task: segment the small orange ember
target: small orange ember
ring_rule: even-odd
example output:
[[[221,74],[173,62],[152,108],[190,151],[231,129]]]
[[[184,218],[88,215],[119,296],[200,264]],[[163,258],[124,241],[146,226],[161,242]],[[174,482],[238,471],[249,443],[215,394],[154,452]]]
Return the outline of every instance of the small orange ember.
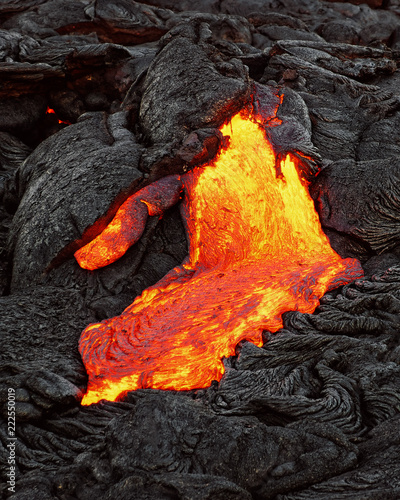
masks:
[[[55,110],[49,107],[47,107],[46,114],[52,114],[56,115],[55,111],[53,111]],[[57,118],[59,124],[63,124],[70,125],[70,122],[61,120]]]
[[[185,193],[183,211],[190,242],[189,259],[184,265],[177,267],[158,283],[144,291],[121,315],[87,327],[81,335],[80,351],[89,376],[88,392],[81,403],[87,405],[103,399],[115,400],[121,392],[138,388],[150,388],[184,390],[208,387],[213,380],[220,380],[224,372],[222,358],[234,355],[237,343],[245,339],[261,346],[263,329],[275,332],[282,327],[282,314],[291,309],[312,314],[325,292],[361,276],[361,266],[356,259],[342,259],[335,253],[322,229],[305,181],[301,181],[298,172],[298,159],[289,155],[281,163],[279,177],[276,172],[274,152],[261,127],[251,118],[238,114],[220,130],[230,137],[229,145],[214,162],[196,168],[182,177]],[[123,211],[130,226],[138,216],[138,227],[125,229],[123,217],[117,217],[99,238],[100,253],[119,246],[125,250],[127,240],[132,241],[131,232],[140,232],[143,217],[135,212],[139,200],[148,207],[152,198],[139,190]],[[76,255],[78,260],[81,252],[85,259],[98,258],[95,243],[86,251],[84,246]],[[106,257],[107,263],[113,259],[112,255]]]

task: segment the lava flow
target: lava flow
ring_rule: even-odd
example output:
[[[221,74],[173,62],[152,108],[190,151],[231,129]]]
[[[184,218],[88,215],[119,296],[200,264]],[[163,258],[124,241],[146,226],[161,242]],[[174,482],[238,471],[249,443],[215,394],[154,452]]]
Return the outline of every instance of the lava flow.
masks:
[[[184,390],[208,387],[213,380],[220,380],[224,372],[222,358],[234,355],[237,343],[246,339],[262,346],[262,330],[274,332],[282,327],[282,314],[287,311],[313,312],[325,292],[362,275],[361,265],[354,259],[342,259],[334,252],[321,228],[318,217],[304,181],[300,180],[296,164],[299,160],[289,155],[281,163],[278,176],[275,166],[275,156],[262,128],[252,119],[239,114],[220,130],[230,137],[229,146],[220,153],[217,159],[182,176],[185,195],[182,209],[190,243],[190,251],[188,261],[176,268],[158,283],[144,291],[121,315],[87,327],[80,338],[80,349],[89,377],[88,391],[81,404],[91,404],[102,399],[115,400],[121,392],[138,388],[150,388]],[[143,217],[135,222],[136,209],[140,204],[150,206],[152,201],[139,191],[116,216],[111,234],[99,238],[88,250],[84,248],[75,254],[84,267],[91,268],[90,259],[118,242],[122,217],[128,217],[128,224],[143,225]],[[121,240],[126,247],[126,239],[121,234]],[[107,257],[102,266],[112,260]],[[132,208],[127,215],[127,206]],[[176,175],[172,180],[180,181]]]

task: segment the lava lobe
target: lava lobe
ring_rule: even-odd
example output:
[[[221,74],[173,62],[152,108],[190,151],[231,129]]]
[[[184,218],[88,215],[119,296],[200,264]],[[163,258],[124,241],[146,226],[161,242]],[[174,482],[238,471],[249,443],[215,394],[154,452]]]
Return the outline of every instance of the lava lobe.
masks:
[[[262,330],[275,332],[282,327],[282,314],[287,311],[313,312],[326,291],[362,276],[361,266],[356,259],[342,259],[331,247],[322,229],[305,181],[300,178],[299,158],[289,154],[280,163],[278,176],[274,151],[263,130],[254,117],[239,113],[220,129],[223,134],[230,137],[229,144],[216,159],[181,176],[171,176],[135,194],[122,205],[109,227],[87,246],[74,254],[83,268],[94,269],[116,260],[140,237],[148,214],[159,214],[179,199],[183,188],[182,212],[189,241],[189,257],[183,264],[173,270],[157,284],[147,289],[119,316],[88,326],[81,335],[80,351],[89,375],[89,387],[82,404],[90,404],[101,399],[115,400],[121,392],[138,388],[150,388],[184,390],[208,387],[213,380],[220,380],[224,372],[223,358],[234,354],[237,343],[245,339],[262,346]]]

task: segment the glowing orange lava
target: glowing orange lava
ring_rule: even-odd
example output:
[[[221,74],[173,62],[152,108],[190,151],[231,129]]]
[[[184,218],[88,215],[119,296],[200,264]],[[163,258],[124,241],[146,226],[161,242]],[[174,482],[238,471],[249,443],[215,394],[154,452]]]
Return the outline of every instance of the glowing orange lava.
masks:
[[[110,224],[94,239],[86,245],[75,252],[75,256],[80,266],[85,269],[94,270],[108,265],[123,256],[131,245],[137,242],[143,233],[148,216],[162,215],[165,210],[178,202],[183,187],[179,176],[168,176],[142,189],[127,199],[120,207]]]
[[[213,380],[220,380],[224,372],[222,358],[233,355],[238,342],[245,339],[262,346],[262,331],[266,329],[274,332],[282,327],[282,314],[287,311],[313,312],[325,292],[362,275],[360,264],[354,259],[342,259],[334,252],[321,228],[317,214],[304,182],[299,179],[295,157],[288,156],[282,163],[280,176],[276,175],[274,152],[263,131],[254,121],[237,114],[229,124],[222,127],[222,134],[231,136],[229,147],[221,152],[216,161],[195,169],[181,177],[186,191],[183,209],[190,242],[189,259],[185,264],[176,268],[158,283],[146,290],[119,316],[87,327],[80,338],[80,351],[89,375],[89,387],[82,404],[90,404],[103,399],[114,400],[121,392],[138,388],[151,388],[183,390],[208,387]],[[99,238],[104,252],[109,240]],[[118,231],[113,231],[113,246],[118,238]],[[96,245],[88,252],[96,255]]]
[[[56,115],[55,111],[54,110],[54,109],[47,107],[46,114],[52,114]],[[70,125],[70,122],[61,120],[57,118],[59,124],[63,124]]]

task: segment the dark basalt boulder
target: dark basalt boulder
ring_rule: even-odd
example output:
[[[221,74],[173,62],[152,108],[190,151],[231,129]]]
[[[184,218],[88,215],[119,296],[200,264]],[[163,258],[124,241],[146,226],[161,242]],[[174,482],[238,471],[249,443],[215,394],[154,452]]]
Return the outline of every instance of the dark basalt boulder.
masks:
[[[235,44],[252,44],[252,39],[253,27],[248,20],[240,16],[221,14],[217,15],[213,14],[208,14],[197,12],[187,12],[173,16],[169,19],[166,26],[171,29],[179,24],[186,22],[199,24],[201,22],[207,23],[212,35],[208,42],[214,42],[218,48],[220,46],[224,49],[231,41]]]
[[[384,74],[392,74],[396,69],[396,62],[391,52],[387,50],[343,44],[335,44],[315,42],[306,42],[278,41],[270,53],[270,58],[261,81],[270,81],[271,78],[290,87],[304,99],[312,122],[312,141],[324,160],[357,159],[357,145],[364,142],[362,138],[368,128],[374,128],[373,124],[389,118],[399,107],[399,97],[394,89],[371,85],[371,76],[381,74],[382,81],[391,79]],[[394,137],[398,133],[393,126]]]
[[[14,176],[16,170],[31,152],[31,148],[11,134],[4,132],[0,132],[0,297],[9,289],[9,257],[6,249],[9,229],[11,225],[12,218],[18,205],[18,198],[15,191]]]
[[[173,14],[171,11],[150,6],[144,6],[138,2],[126,0],[117,0],[111,4],[106,0],[99,0],[89,5],[85,10],[86,14],[93,22],[102,41],[106,41],[120,43],[128,45],[139,43],[151,42],[158,39],[167,32],[166,22]]]
[[[70,33],[85,34],[96,32],[102,41],[109,42],[130,44],[150,42],[158,39],[169,30],[165,26],[166,21],[173,13],[165,9],[160,9],[149,6],[144,6],[137,2],[126,0],[119,0],[111,3],[101,0],[94,2],[68,1],[67,5],[62,0],[51,0],[38,5],[37,9],[30,9],[25,12],[16,14],[8,19],[2,26],[6,29],[16,30],[24,34],[42,38]]]
[[[67,291],[54,287],[39,287],[29,294],[18,294],[0,298],[1,306],[3,313],[0,321],[2,334],[0,339],[1,347],[1,353],[0,358],[2,365],[11,362],[16,363],[21,370],[33,367],[53,372],[67,379],[74,384],[84,384],[85,378],[83,366],[79,355],[77,346],[80,330],[88,321],[92,321],[95,317],[85,307],[83,297],[78,292],[71,290]],[[40,358],[40,365],[36,363]]]
[[[4,132],[8,132],[14,135],[19,135],[31,131],[38,126],[39,122],[44,116],[46,109],[46,101],[44,97],[37,95],[25,95],[20,97],[0,99],[0,131]]]
[[[248,102],[250,90],[245,67],[239,60],[226,58],[210,44],[212,33],[208,24],[197,18],[194,22],[177,25],[163,40],[164,47],[152,63],[144,80],[139,116],[142,129],[149,145],[166,144],[183,141],[188,132],[205,127],[215,128],[220,126],[228,116],[235,114]],[[186,92],[189,87],[192,92]]]
[[[253,416],[231,416],[227,418],[215,415],[212,411],[199,407],[198,403],[184,396],[161,393],[150,393],[138,399],[132,412],[121,418],[112,421],[107,431],[106,440],[113,477],[125,477],[136,470],[165,472],[204,473],[221,476],[250,492],[257,498],[272,499],[278,493],[308,482],[309,477],[326,477],[329,462],[336,456],[337,469],[346,470],[356,458],[355,447],[332,427],[315,424],[313,429],[305,424],[288,426],[284,429],[263,424]],[[283,435],[289,445],[283,448],[279,445]]]
[[[31,148],[14,136],[6,132],[0,132],[0,179],[1,177],[0,186],[0,193],[3,194],[2,190],[6,181],[10,179],[15,171],[23,162],[31,152]]]
[[[6,416],[5,407],[10,387],[15,391],[16,418],[19,423],[26,421],[36,421],[57,410],[77,406],[82,396],[86,380],[86,374],[78,350],[79,332],[88,321],[94,321],[94,316],[85,306],[83,298],[79,292],[52,287],[39,287],[29,294],[18,294],[0,298],[0,305],[2,312],[0,320],[0,327],[2,334],[0,338],[0,391],[1,413]]]
[[[400,115],[399,111],[395,111],[386,117],[367,126],[364,130],[357,147],[356,156],[356,161],[368,161],[372,159],[381,159],[398,158],[400,153],[400,133],[398,135]]]
[[[102,113],[83,114],[78,123],[70,126],[43,142],[25,162],[18,173],[18,193],[21,198],[21,202],[15,215],[9,241],[10,248],[13,252],[13,269],[12,290],[23,289],[39,282],[43,278],[43,274],[65,248],[75,242],[90,228],[94,231],[100,231],[99,226],[118,196],[123,200],[143,180],[143,175],[138,169],[142,147],[138,145],[132,133],[125,128],[125,117],[123,113],[118,113],[108,117]],[[69,248],[69,256],[73,253],[75,247]],[[108,214],[109,221],[113,214]]]
[[[191,11],[198,12],[216,14],[220,12],[220,8],[221,0],[201,0],[195,4],[190,0],[184,0],[177,2],[174,0],[146,0],[140,3],[156,6],[157,7],[169,9],[178,12],[187,12],[185,11],[193,12]]]
[[[156,498],[160,500],[170,500],[171,494],[175,494],[177,498],[190,498],[194,500],[251,500],[251,496],[249,492],[220,476],[216,476],[200,474],[187,474],[183,473],[161,474],[149,474],[147,475],[137,473],[121,481],[116,485],[110,488],[104,496],[104,500],[115,500],[135,498],[135,500],[150,500]]]
[[[28,9],[37,6],[46,2],[46,0],[11,0],[6,2],[5,2],[0,5],[0,15],[4,15],[18,12],[27,10]]]
[[[140,168],[149,173],[151,180],[173,173],[181,172],[207,161],[214,157],[220,148],[222,137],[217,128],[224,122],[227,116],[232,116],[249,102],[251,89],[247,71],[242,61],[225,53],[212,45],[212,32],[209,25],[197,17],[187,23],[182,22],[175,26],[160,42],[161,49],[152,62],[147,72],[133,84],[127,95],[122,107],[129,110],[136,130],[147,148],[142,157]],[[192,88],[194,92],[187,92],[187,88]]]
[[[376,254],[396,250],[399,244],[400,193],[399,188],[400,164],[396,156],[383,159],[358,162],[349,159],[333,162],[320,173],[311,189],[311,193],[316,202],[322,225],[327,228],[343,235],[347,235],[363,245],[369,250]],[[342,254],[340,246],[337,251]]]
[[[35,48],[39,46],[39,42],[33,38],[26,36],[22,35],[15,31],[10,31],[2,29],[0,31],[0,58],[1,62],[10,62],[15,60],[19,60],[20,55]]]
[[[324,39],[328,42],[335,43],[346,43],[356,45],[359,43],[360,39],[359,35],[360,31],[358,25],[350,20],[342,21],[330,21],[322,24],[319,29],[319,32]]]
[[[84,10],[84,3],[74,0],[72,0],[66,3],[61,0],[53,0],[38,3],[35,9],[30,8],[25,12],[15,15],[10,18],[3,24],[3,28],[17,31],[24,34],[36,37],[43,38],[50,36],[55,36],[59,33],[65,32],[77,25],[87,22]]]

